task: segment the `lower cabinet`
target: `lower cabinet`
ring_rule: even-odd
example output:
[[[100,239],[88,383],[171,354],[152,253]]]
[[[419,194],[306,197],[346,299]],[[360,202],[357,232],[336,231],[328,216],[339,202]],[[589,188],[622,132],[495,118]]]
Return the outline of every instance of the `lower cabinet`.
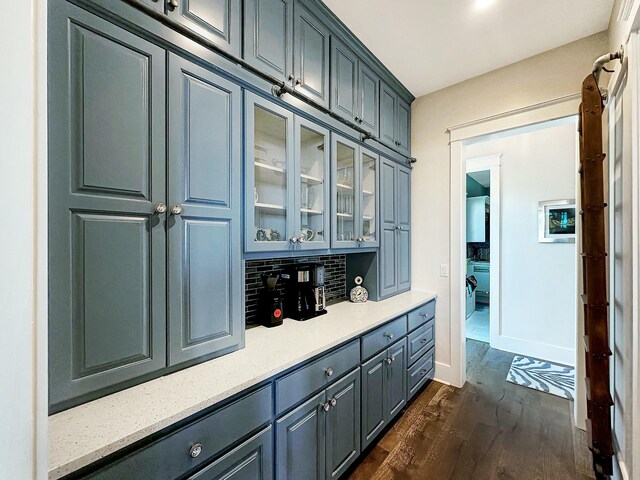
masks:
[[[360,454],[360,369],[358,368],[345,377],[276,421],[276,479],[281,480],[317,480],[338,478],[353,462]]]
[[[406,403],[406,392],[407,378],[406,369],[407,365],[406,344],[406,339],[403,339],[362,365],[362,434],[361,438],[362,448],[366,448],[384,427],[390,421],[397,415]]]
[[[189,480],[273,480],[273,427],[269,426],[262,431],[219,459],[188,478]]]

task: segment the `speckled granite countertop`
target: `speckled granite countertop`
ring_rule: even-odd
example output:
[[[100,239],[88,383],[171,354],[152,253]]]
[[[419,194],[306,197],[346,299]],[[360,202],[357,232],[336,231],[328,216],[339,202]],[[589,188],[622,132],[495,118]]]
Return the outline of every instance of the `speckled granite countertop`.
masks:
[[[396,317],[436,297],[434,292],[410,291],[380,302],[368,302],[363,304],[341,303],[328,307],[328,314],[303,322],[286,319],[282,326],[274,328],[256,327],[247,331],[244,349],[147,382],[62,412],[49,417],[49,479],[56,479],[90,464],[118,450],[261,382]]]

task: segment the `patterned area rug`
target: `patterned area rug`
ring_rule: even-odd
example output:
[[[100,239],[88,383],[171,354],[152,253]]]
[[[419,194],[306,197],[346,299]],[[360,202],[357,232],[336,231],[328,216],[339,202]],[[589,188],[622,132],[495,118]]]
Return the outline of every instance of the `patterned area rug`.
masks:
[[[516,356],[514,358],[506,380],[511,383],[572,400],[574,398],[575,380],[575,373],[573,367],[553,363],[523,356]]]

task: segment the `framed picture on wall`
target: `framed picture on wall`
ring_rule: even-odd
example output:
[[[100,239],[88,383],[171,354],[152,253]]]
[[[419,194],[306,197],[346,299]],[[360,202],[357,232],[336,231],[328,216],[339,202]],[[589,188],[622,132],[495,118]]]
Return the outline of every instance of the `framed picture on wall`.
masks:
[[[554,200],[550,201],[539,202],[538,214],[539,232],[539,242],[546,243],[571,243],[575,242],[576,228],[576,209],[575,200]]]

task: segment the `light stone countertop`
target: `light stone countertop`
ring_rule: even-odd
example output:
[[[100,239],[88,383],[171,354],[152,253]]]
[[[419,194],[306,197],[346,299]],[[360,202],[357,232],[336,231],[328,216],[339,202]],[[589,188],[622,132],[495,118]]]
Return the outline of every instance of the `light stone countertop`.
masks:
[[[57,479],[92,463],[116,451],[238,393],[417,307],[436,297],[436,293],[413,290],[383,301],[360,304],[345,302],[327,307],[328,314],[303,322],[286,319],[283,325],[275,328],[257,327],[247,330],[244,349],[223,356],[147,382],[50,416],[48,438],[49,479]]]

